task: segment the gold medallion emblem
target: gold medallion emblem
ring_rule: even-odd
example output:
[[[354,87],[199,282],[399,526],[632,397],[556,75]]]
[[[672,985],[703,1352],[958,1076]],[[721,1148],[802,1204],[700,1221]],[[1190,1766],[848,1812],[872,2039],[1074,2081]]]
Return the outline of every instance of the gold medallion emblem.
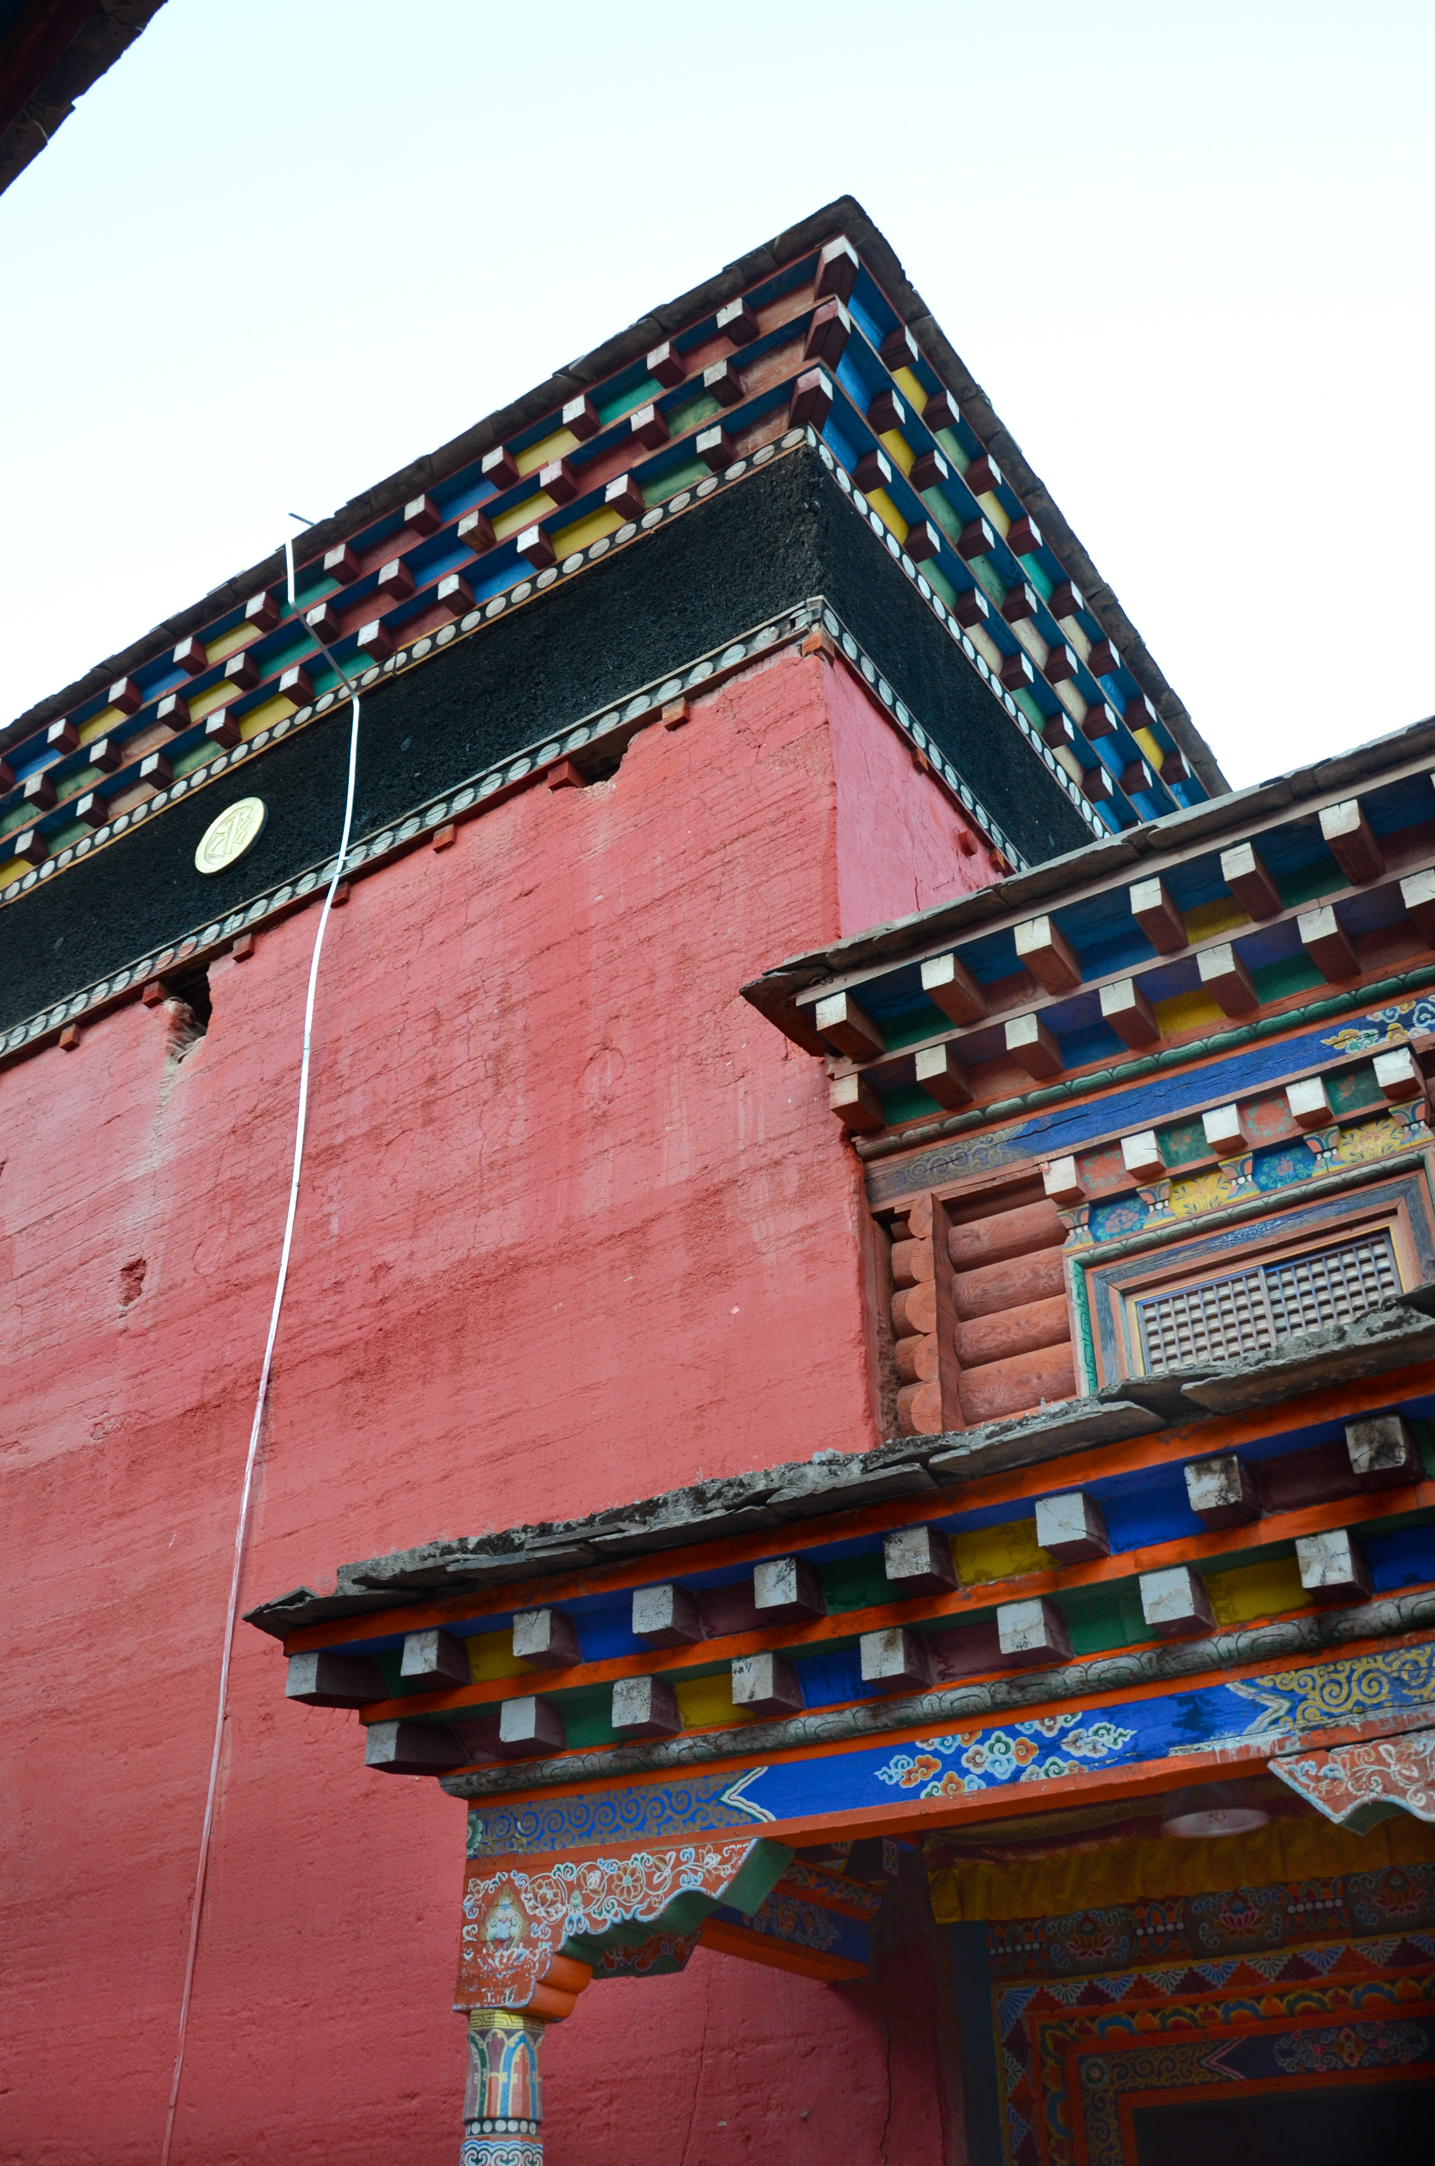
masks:
[[[233,863],[249,849],[263,829],[267,816],[267,806],[258,797],[246,797],[232,804],[210,824],[196,848],[194,862],[197,870],[205,875],[218,873]]]

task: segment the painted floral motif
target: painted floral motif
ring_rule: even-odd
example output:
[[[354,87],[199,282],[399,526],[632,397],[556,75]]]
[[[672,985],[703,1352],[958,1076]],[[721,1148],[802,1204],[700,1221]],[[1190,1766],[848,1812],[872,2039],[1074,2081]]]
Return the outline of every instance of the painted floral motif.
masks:
[[[635,1947],[621,1944],[603,1948],[595,1966],[595,1977],[641,1976],[679,1971],[685,1967],[700,1938],[698,1931],[682,1936],[660,1932],[650,1936]]]
[[[1110,1758],[1132,1743],[1137,1733],[1104,1720],[1088,1720],[1079,1712],[1025,1720],[996,1731],[965,1730],[917,1742],[916,1751],[899,1753],[875,1772],[879,1781],[929,1797],[958,1796],[1015,1781],[1047,1780],[1080,1772],[1084,1766]],[[1061,1752],[1040,1757],[1042,1740],[1060,1740]],[[942,1760],[955,1757],[959,1765],[943,1768]]]
[[[1406,1866],[1395,1866],[1346,1876],[1341,1886],[1352,1924],[1367,1930],[1435,1923],[1435,1864],[1418,1863]]]
[[[1426,2026],[1409,2021],[1343,2025],[1319,2030],[1298,2031],[1276,2040],[1274,2050],[1277,2063],[1285,2071],[1335,2072],[1373,2066],[1399,2065],[1422,2059],[1427,2049]]]
[[[1253,1191],[1252,1158],[1248,1156],[1224,1162],[1219,1168],[1171,1182],[1169,1197],[1171,1215],[1180,1218],[1195,1216],[1224,1206]]]
[[[1260,1888],[1241,1888],[1190,1897],[1186,1907],[1192,1941],[1202,1950],[1247,1949],[1261,1945],[1277,1946],[1287,1930],[1285,1892],[1278,1884]]]
[[[1426,995],[1412,1001],[1400,1003],[1372,1012],[1358,1022],[1320,1039],[1321,1043],[1342,1054],[1372,1050],[1404,1041],[1407,1037],[1435,1030],[1435,996]]]
[[[1014,2018],[1036,1992],[1051,1995],[1054,2004],[1073,2004],[1068,1981],[1079,1973],[1074,2005],[1124,2001],[1148,1977],[1167,1995],[1187,1989],[1219,1990],[1227,1986],[1237,1967],[1260,1990],[1331,1968],[1330,1949],[1346,1944],[1330,1938],[1356,1927],[1384,1929],[1384,1938],[1349,1946],[1392,1949],[1404,1944],[1421,1970],[1435,1968],[1435,1935],[1419,1926],[1435,1927],[1435,1866],[1381,1868],[1372,1875],[1342,1876],[1312,1884],[1327,1891],[1324,1903],[1301,1902],[1298,1883],[1270,1883],[1261,1888],[1122,1905],[1071,1914],[993,1922],[986,1929],[992,1979],[1027,1983],[1003,1986],[999,1999]],[[1215,1914],[1226,1909],[1231,1895],[1253,1896],[1263,1921],[1272,1902],[1283,1911],[1284,1928],[1275,1947],[1235,1937],[1223,1944],[1210,1926]],[[1157,1958],[1168,1959],[1170,1969],[1150,1968]]]
[[[1070,1247],[1115,1240],[1167,1219],[1200,1218],[1258,1192],[1269,1196],[1345,1166],[1359,1166],[1431,1139],[1421,1106],[1393,1106],[1344,1128],[1332,1127],[1232,1159],[1212,1170],[1173,1179],[1064,1214],[1070,1229]]]
[[[1333,1822],[1364,1832],[1379,1820],[1400,1809],[1424,1821],[1435,1821],[1435,1728],[1369,1740],[1297,1757],[1278,1756],[1271,1761],[1271,1770]]]
[[[463,1904],[459,1991],[459,2004],[512,2009],[527,2006],[554,1953],[569,1937],[601,1935],[615,1925],[636,1922],[657,1924],[666,1908],[686,1892],[717,1898],[732,1886],[755,1847],[755,1838],[747,1837],[575,1862],[561,1860],[542,1873],[505,1870],[485,1874],[481,1866],[470,1865]]]

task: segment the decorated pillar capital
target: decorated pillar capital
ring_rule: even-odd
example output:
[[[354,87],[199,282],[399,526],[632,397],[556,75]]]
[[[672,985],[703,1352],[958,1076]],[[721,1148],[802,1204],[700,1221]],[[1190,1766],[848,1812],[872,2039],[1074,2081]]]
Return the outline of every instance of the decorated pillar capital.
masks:
[[[455,2006],[468,2014],[469,2065],[460,2166],[542,2166],[540,2048],[546,2025],[569,2014],[592,1977],[594,1965],[648,1944],[655,1934],[695,1937],[720,1902],[755,1911],[773,1888],[793,1856],[789,1848],[768,1839],[745,1836],[702,1838],[670,1846],[633,1848],[581,1859],[471,1858],[465,1881],[460,1963]]]
[[[696,1932],[719,1903],[754,1911],[776,1885],[792,1856],[790,1849],[769,1839],[741,1835],[705,1837],[670,1846],[639,1846],[580,1859],[473,1858],[469,1862],[464,1891],[460,1963],[455,2005],[459,2009],[521,2009],[553,2020],[570,2012],[574,1998],[609,1951],[649,1941],[654,1934],[683,1935]]]

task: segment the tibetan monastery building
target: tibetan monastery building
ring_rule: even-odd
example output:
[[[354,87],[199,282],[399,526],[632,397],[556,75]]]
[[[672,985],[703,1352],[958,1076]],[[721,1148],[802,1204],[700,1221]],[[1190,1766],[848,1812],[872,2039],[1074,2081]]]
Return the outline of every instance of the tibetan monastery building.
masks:
[[[0,1034],[12,1868],[5,1903],[6,2160],[176,2166],[716,2166],[763,2157],[792,2166],[1320,2166],[1414,2149],[1435,2093],[1435,722],[1235,793],[1110,588],[862,209],[848,198],[783,234],[349,505],[295,549],[250,568],[0,733]],[[267,1393],[257,1410],[304,1085],[308,1130]]]

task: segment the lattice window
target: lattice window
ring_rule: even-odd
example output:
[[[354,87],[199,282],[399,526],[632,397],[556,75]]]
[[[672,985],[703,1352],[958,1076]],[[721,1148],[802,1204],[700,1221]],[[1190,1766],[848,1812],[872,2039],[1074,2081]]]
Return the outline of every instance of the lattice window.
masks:
[[[1389,1235],[1382,1231],[1330,1249],[1279,1261],[1137,1301],[1137,1317],[1146,1370],[1151,1371],[1265,1351],[1282,1335],[1354,1318],[1401,1290]]]
[[[1269,1266],[1265,1274],[1276,1332],[1283,1333],[1349,1320],[1401,1290],[1388,1235],[1383,1233],[1339,1248]]]

